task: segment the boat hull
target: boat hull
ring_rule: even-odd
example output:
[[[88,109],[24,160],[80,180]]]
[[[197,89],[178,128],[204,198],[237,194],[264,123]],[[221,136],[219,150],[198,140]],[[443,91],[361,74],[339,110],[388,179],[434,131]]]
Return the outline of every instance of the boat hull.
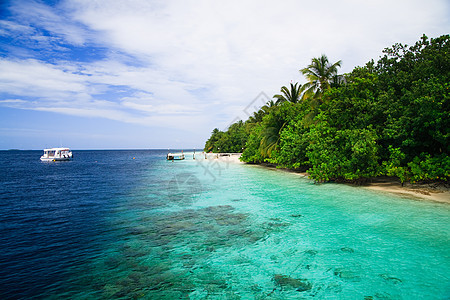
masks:
[[[185,159],[185,155],[181,153],[182,154],[178,154],[168,153],[166,157],[167,160],[183,160]]]
[[[41,157],[40,160],[43,161],[68,161],[72,158],[68,157]]]

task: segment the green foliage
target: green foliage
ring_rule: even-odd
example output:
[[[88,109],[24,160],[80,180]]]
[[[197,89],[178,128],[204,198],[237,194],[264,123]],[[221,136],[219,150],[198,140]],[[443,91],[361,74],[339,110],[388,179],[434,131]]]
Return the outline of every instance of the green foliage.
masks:
[[[326,105],[322,111],[331,126],[341,128],[339,129],[364,128],[370,125],[376,124],[380,120],[382,113],[378,110],[376,101],[377,93],[377,76],[374,74],[367,74],[365,78],[358,77],[350,79],[347,85],[337,88],[331,89],[326,95],[328,100]]]
[[[260,150],[262,157],[270,157],[272,151],[276,149],[278,144],[280,134],[286,123],[286,118],[280,112],[280,108],[277,108],[273,110],[272,109],[271,113],[264,117],[262,123],[261,122],[262,128],[260,134],[261,141],[260,142]]]
[[[411,178],[413,182],[424,181],[437,180],[448,181],[450,176],[450,158],[446,154],[442,154],[433,158],[430,154],[420,156],[423,158],[415,157],[412,162],[407,163],[411,170]]]
[[[275,106],[275,104],[272,100],[272,102],[269,101],[268,105],[264,105],[262,108],[255,112],[254,112],[252,116],[250,116],[246,123],[258,123],[262,121],[263,117],[269,113],[271,109]]]
[[[438,38],[429,40],[425,35],[413,46],[409,47],[405,45],[397,44],[384,50],[385,54],[380,60],[375,68],[379,76],[379,83],[378,88],[383,94],[380,104],[384,109],[385,114],[388,118],[386,122],[386,131],[383,135],[383,144],[402,148],[407,160],[411,160],[422,153],[437,155],[450,151],[448,142],[450,125],[449,104],[450,61],[450,42],[449,35],[445,35]]]
[[[337,70],[342,61],[331,64],[325,55],[313,59],[310,65],[300,71],[308,81],[303,85],[291,84],[290,88],[283,86],[280,94],[274,96],[276,103],[272,101],[253,114],[245,123],[240,123],[224,132],[215,129],[205,146],[205,150],[228,149],[237,151],[244,146],[243,161],[254,163],[270,162],[280,167],[308,170],[313,179],[320,182],[332,180],[349,181],[361,181],[374,176],[385,175],[398,177],[402,183],[408,181],[448,181],[450,169],[449,147],[450,129],[449,95],[450,81],[450,35],[444,35],[433,40],[424,36],[413,46],[398,44],[384,50],[384,55],[378,62],[370,61],[363,67],[356,67],[350,74],[338,75]]]
[[[320,182],[332,180],[345,181],[353,181],[378,175],[378,146],[376,142],[377,136],[374,130],[370,128],[364,129],[352,129],[338,130],[328,125],[327,122],[322,122],[317,125],[312,126],[309,132],[308,136],[310,144],[307,149],[307,156],[310,162],[313,167],[309,169],[310,176],[315,180]]]
[[[285,168],[306,170],[308,166],[308,160],[306,154],[307,147],[309,143],[305,136],[308,130],[303,125],[303,121],[296,121],[298,122],[293,122],[282,130],[279,140],[279,145],[278,150],[273,153],[271,159],[268,160],[268,162],[276,164],[281,167]]]
[[[248,134],[246,132],[244,124],[241,120],[238,122],[233,124],[229,127],[227,131],[223,132],[217,129],[218,128],[214,129],[211,136],[206,143],[204,150],[207,152],[211,152],[240,153],[245,145],[248,138]]]
[[[274,106],[269,109],[260,122],[255,122],[255,120],[251,118],[246,122],[246,125],[249,130],[249,136],[241,159],[246,162],[253,163],[272,162],[274,156],[279,153],[278,148],[281,138],[281,134],[289,122],[293,122],[300,119],[304,115],[305,105],[304,103],[300,103],[284,102],[277,106]]]
[[[298,103],[300,99],[302,90],[302,88],[301,84],[297,83],[294,84],[290,83],[290,89],[289,89],[285,86],[284,85],[281,89],[281,93],[283,94],[278,94],[273,97],[277,99],[276,103],[277,105],[285,102]]]
[[[399,178],[402,184],[409,179],[410,175],[408,168],[402,166],[402,162],[404,162],[405,158],[405,153],[401,152],[400,148],[395,148],[390,145],[389,148],[389,154],[390,152],[389,160],[383,161],[384,173],[389,176],[394,176]]]
[[[256,124],[258,125],[254,126],[245,146],[243,153],[241,157],[241,160],[249,163],[262,163],[264,160],[263,155],[262,157],[260,149],[261,141],[261,132],[262,128],[261,124]]]
[[[305,95],[314,95],[313,98],[320,98],[323,93],[330,88],[332,83],[336,84],[340,82],[340,78],[337,74],[337,70],[341,65],[343,61],[339,61],[333,64],[329,63],[329,61],[326,55],[323,55],[317,58],[313,58],[311,64],[304,68],[299,71],[305,76],[308,81],[303,88],[305,91]]]
[[[216,128],[212,131],[211,136],[211,137],[206,141],[204,149],[205,152],[208,152],[216,150],[218,148],[219,140],[221,140],[224,134],[224,133],[217,128]]]

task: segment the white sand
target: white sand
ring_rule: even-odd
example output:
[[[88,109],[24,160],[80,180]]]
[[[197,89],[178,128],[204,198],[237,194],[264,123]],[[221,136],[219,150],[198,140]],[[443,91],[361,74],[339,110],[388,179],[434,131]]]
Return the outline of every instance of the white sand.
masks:
[[[362,186],[368,189],[373,190],[401,195],[419,200],[431,201],[450,204],[450,189],[443,187],[432,187],[428,185],[410,184],[406,183],[403,187],[397,179],[393,178],[376,178],[370,183],[368,183]],[[206,154],[206,159],[216,159],[220,161],[242,164],[245,163],[240,160],[241,153],[226,154],[224,153],[199,153],[198,155],[203,155],[203,159]],[[309,173],[300,173],[292,172],[300,176],[308,178]]]
[[[197,156],[200,155],[202,156],[199,158],[205,159],[203,158],[210,159],[216,159],[220,161],[228,162],[233,163],[244,164],[240,160],[241,153],[200,153],[195,155]]]
[[[428,185],[406,184],[402,187],[400,183],[395,180],[379,180],[368,184],[364,187],[373,190],[392,193],[399,195],[403,195],[409,197],[413,197],[416,199],[445,203],[450,204],[450,191],[446,188],[433,188]]]
[[[406,183],[402,186],[398,179],[385,177],[383,178],[375,178],[372,182],[364,184],[362,187],[372,190],[383,192],[390,193],[420,200],[437,202],[450,204],[450,190],[445,187],[432,187],[426,184],[412,184]],[[302,177],[309,178],[309,173],[300,173],[292,172]]]

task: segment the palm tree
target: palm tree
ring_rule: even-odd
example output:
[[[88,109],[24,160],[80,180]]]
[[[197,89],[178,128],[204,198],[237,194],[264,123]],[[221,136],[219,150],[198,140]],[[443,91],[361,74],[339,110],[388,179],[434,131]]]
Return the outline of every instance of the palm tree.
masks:
[[[274,125],[275,126],[264,127],[260,134],[261,139],[260,146],[260,151],[262,156],[265,157],[270,157],[273,150],[277,149],[277,148],[280,138],[281,131],[282,131],[286,124],[286,122],[283,123]]]
[[[271,108],[274,107],[273,101],[272,100],[272,104],[269,102],[265,105],[260,108],[259,110],[254,112],[252,116],[249,117],[248,122],[253,123],[257,123],[261,122],[264,116],[268,114]]]
[[[340,60],[333,64],[329,63],[329,61],[326,55],[321,55],[323,56],[317,58],[313,58],[311,64],[304,68],[299,71],[305,76],[308,81],[303,87],[305,91],[305,97],[310,97],[311,96],[316,99],[321,98],[325,90],[329,89],[333,83],[340,77],[337,73],[338,67],[341,67],[342,61]]]
[[[273,95],[275,96],[272,97],[277,99],[276,103],[277,105],[282,103],[285,102],[297,103],[300,99],[302,88],[301,84],[297,83],[294,84],[290,83],[290,90],[285,86],[284,85],[281,89],[281,94]]]
[[[288,121],[286,117],[280,107],[275,107],[272,112],[272,113],[267,115],[262,122],[262,129],[260,133],[261,142],[260,143],[260,151],[261,155],[265,158],[270,158],[272,152],[277,148],[279,143],[282,130],[284,129]]]
[[[276,106],[276,104],[273,100],[269,100],[269,102],[268,100],[265,106],[267,106],[269,108]]]

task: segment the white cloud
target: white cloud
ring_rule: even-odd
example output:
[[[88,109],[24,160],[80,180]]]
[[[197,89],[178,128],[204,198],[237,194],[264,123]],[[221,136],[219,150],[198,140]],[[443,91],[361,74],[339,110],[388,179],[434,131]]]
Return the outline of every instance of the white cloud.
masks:
[[[411,42],[417,40],[422,33],[435,29],[446,19],[446,1],[435,1],[425,4],[421,1],[318,1],[314,2],[296,1],[231,1],[221,2],[199,1],[110,1],[73,1],[74,18],[101,33],[103,41],[127,53],[133,54],[154,64],[160,73],[183,79],[190,83],[211,87],[212,98],[227,101],[246,102],[263,89],[273,94],[282,82],[288,82],[292,79],[302,80],[297,70],[308,64],[312,57],[325,53],[333,60],[344,59],[344,70],[349,71],[357,64],[363,64],[372,58],[377,59],[382,49],[396,42]]]
[[[2,91],[17,95],[43,97],[41,96],[51,97],[60,96],[63,92],[79,93],[87,91],[81,76],[66,71],[63,66],[56,66],[31,59],[18,61],[12,60],[0,59],[0,79]]]
[[[11,12],[15,14],[21,22],[23,22],[25,26],[34,26],[49,31],[55,36],[65,39],[68,43],[76,45],[83,45],[90,34],[83,29],[81,25],[67,19],[67,12],[57,7],[51,7],[40,2],[31,0],[29,1],[13,1],[10,7]]]
[[[19,24],[15,22],[3,20],[0,20],[0,26],[2,35],[9,36],[19,33],[20,34],[31,34],[35,32],[34,28],[30,27],[31,26]]]
[[[6,99],[0,100],[0,106],[54,112],[78,116],[107,118],[112,120],[149,126],[155,125],[173,128],[185,128],[187,124],[194,126],[190,129],[196,130],[205,125],[202,120],[181,124],[178,120],[199,116],[202,111],[196,99],[186,91],[191,85],[174,81],[157,79],[150,69],[131,67],[115,62],[110,63],[105,61],[92,64],[79,65],[69,62],[61,62],[57,65],[42,62],[31,59],[26,60],[0,60],[0,84],[2,92],[25,98],[23,99]],[[122,88],[126,87],[125,96],[119,95],[117,99],[109,100],[102,99],[116,88]],[[178,98],[170,98],[174,95],[182,95]],[[131,95],[128,89],[134,91]]]
[[[215,127],[223,128],[237,116],[242,116],[242,110],[263,90],[270,96],[292,80],[303,81],[298,70],[308,64],[312,58],[325,52],[332,61],[343,60],[343,71],[347,72],[381,55],[381,50],[397,42],[412,44],[424,33],[433,37],[447,33],[449,26],[449,6],[446,0],[430,0],[425,3],[421,0],[317,1],[193,1],[158,1],[136,0],[123,1],[101,0],[67,0],[53,8],[35,1],[13,2],[12,9],[16,17],[15,21],[0,19],[0,34],[9,35],[19,32],[34,39],[50,39],[55,52],[58,41],[88,50],[92,47],[105,48],[106,57],[86,62],[81,58],[79,62],[55,59],[51,63],[34,59],[3,58],[0,62],[0,91],[8,94],[8,99],[24,97],[23,102],[0,102],[0,105],[13,105],[28,109],[47,110],[74,115],[106,118],[151,126],[163,126],[181,127],[193,131],[204,130],[208,132]],[[46,29],[51,35],[43,35],[36,28]]]

